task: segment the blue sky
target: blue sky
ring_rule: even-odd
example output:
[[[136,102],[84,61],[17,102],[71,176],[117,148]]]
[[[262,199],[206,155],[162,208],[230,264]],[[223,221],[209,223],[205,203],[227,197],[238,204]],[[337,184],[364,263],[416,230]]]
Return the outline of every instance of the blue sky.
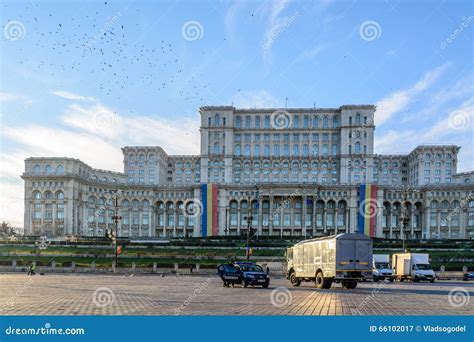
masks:
[[[29,156],[67,156],[79,158],[94,167],[120,171],[122,167],[120,147],[127,144],[161,145],[168,153],[191,154],[198,153],[198,107],[204,105],[233,105],[243,107],[284,107],[286,97],[289,107],[337,107],[343,104],[376,104],[376,153],[406,153],[421,143],[453,143],[461,146],[459,171],[474,170],[473,137],[474,103],[473,39],[474,13],[471,1],[198,1],[108,1],[1,1],[1,18],[2,25],[0,102],[1,110],[1,158],[0,183],[2,198],[0,217],[21,225],[23,160]]]

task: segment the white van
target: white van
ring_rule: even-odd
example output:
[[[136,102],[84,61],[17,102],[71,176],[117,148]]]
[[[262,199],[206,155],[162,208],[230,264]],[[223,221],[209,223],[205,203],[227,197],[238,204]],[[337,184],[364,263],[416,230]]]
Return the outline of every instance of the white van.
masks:
[[[415,282],[422,280],[433,282],[435,281],[435,273],[432,269],[429,263],[429,254],[413,253],[401,253],[397,254],[393,254],[392,259],[392,264],[395,270],[396,279],[403,281],[406,279],[411,280]]]
[[[386,254],[373,254],[373,281],[376,282],[387,279],[391,282],[393,282],[395,275],[390,263],[390,255]]]

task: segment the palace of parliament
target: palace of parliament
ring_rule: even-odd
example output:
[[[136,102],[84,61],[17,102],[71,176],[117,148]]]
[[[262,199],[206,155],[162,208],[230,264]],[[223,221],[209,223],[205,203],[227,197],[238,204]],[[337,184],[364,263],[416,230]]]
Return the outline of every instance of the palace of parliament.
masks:
[[[370,206],[375,237],[418,239],[466,239],[474,237],[474,172],[457,173],[459,147],[455,145],[420,145],[407,154],[383,155],[374,153],[374,116],[377,109],[372,105],[344,105],[337,108],[240,109],[229,106],[201,107],[200,155],[170,155],[160,146],[123,146],[123,172],[113,172],[94,168],[77,159],[48,157],[26,159],[22,177],[25,183],[25,208],[24,219],[25,235],[68,236],[104,236],[108,230],[115,229],[114,216],[118,216],[118,236],[139,239],[246,234],[249,225],[256,235],[285,237],[294,236],[311,237],[358,230],[358,218],[361,206],[361,189],[368,185],[373,189]]]

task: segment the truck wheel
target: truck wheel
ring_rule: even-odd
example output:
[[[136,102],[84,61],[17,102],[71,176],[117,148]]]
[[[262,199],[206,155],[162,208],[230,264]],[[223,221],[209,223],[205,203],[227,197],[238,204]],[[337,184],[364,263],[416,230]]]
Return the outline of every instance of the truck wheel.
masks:
[[[435,281],[434,277],[433,279],[430,280],[430,283],[434,283]]]
[[[316,287],[320,289],[324,289],[324,285],[325,281],[323,275],[323,273],[321,271],[316,274],[315,283]]]
[[[355,281],[343,281],[342,284],[343,288],[348,289],[355,289],[357,285],[357,282]]]
[[[390,283],[391,282],[394,282],[394,278],[389,278]]]
[[[248,283],[244,280],[242,283],[243,287],[246,288],[248,287]]]
[[[413,280],[415,282],[419,282],[419,280],[418,276],[415,276]]]
[[[379,278],[375,275],[373,277],[373,282],[379,282]]]
[[[399,278],[400,283],[401,282],[404,282],[404,278]]]
[[[325,279],[323,283],[323,289],[327,289],[331,288],[332,284],[332,280],[325,278]]]
[[[269,282],[267,283],[265,283],[261,286],[264,288],[268,288],[269,286]]]
[[[292,285],[292,286],[297,287],[301,284],[301,280],[297,278],[294,272],[292,273],[291,273],[290,277],[290,281]]]

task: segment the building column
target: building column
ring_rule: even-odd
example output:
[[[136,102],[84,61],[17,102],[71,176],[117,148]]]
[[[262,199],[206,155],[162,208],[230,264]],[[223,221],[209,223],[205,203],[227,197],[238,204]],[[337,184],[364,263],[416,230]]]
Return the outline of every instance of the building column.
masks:
[[[258,211],[257,229],[257,233],[258,235],[262,235],[263,213],[263,199],[257,199]]]
[[[301,218],[302,230],[302,234],[306,239],[306,220],[307,202],[307,196],[303,196],[302,199],[303,203],[302,204],[302,211]]]
[[[426,237],[427,239],[431,238],[431,208],[428,206],[426,206],[426,211],[425,215],[426,219]]]
[[[269,235],[272,236],[273,234],[273,212],[274,200],[274,196],[270,196],[269,203],[270,206],[269,211]]]
[[[240,235],[241,225],[241,213],[240,202],[238,202],[237,217],[237,235],[241,236]]]

